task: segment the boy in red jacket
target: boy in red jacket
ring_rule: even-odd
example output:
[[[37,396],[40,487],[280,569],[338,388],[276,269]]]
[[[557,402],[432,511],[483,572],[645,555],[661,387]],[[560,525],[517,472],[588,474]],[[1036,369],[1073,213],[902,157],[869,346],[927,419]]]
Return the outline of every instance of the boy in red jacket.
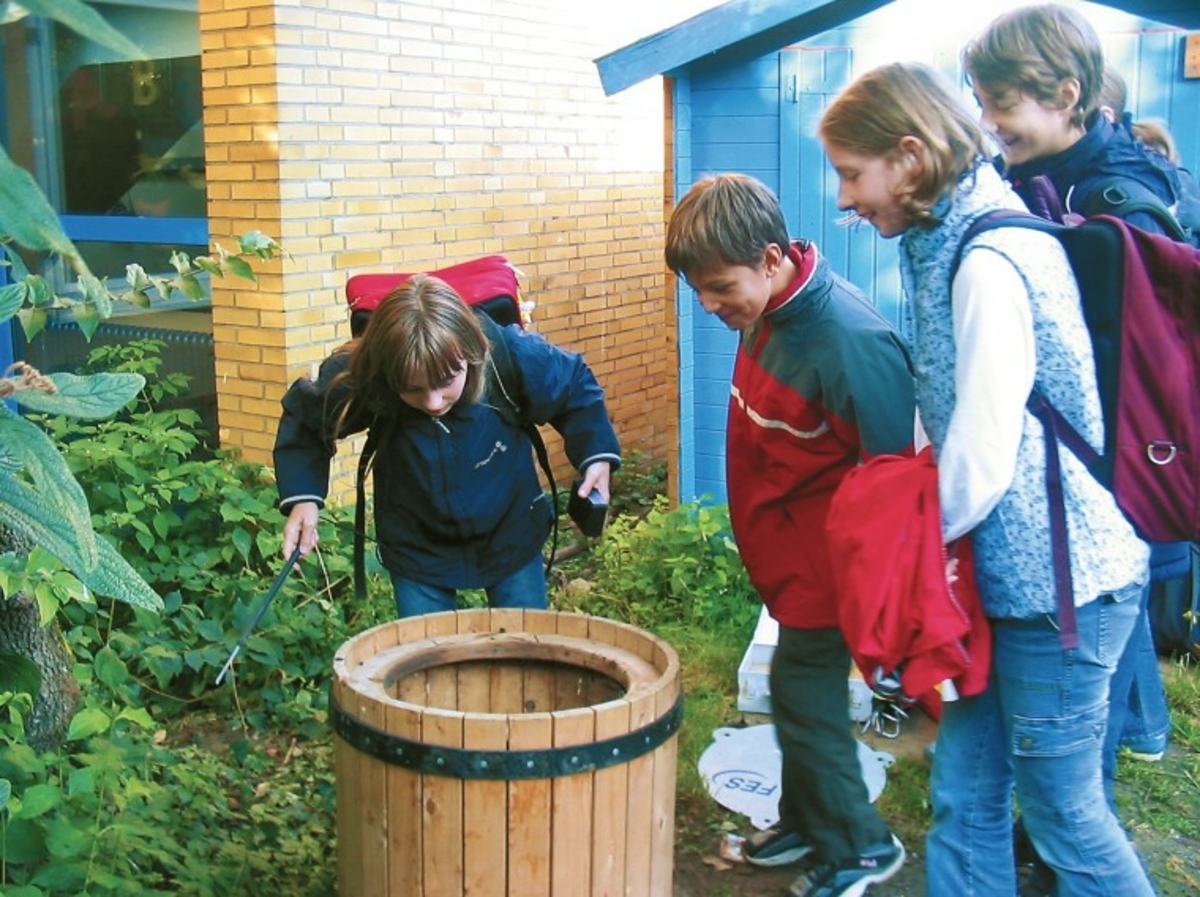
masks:
[[[814,854],[815,862],[791,886],[794,897],[826,897],[861,893],[866,886],[889,879],[904,863],[905,851],[869,802],[849,721],[849,652],[840,630],[825,528],[830,499],[845,474],[873,454],[911,452],[914,427],[913,380],[906,350],[900,338],[857,289],[835,274],[812,242],[791,240],[777,199],[765,185],[750,177],[728,174],[701,180],[679,201],[668,226],[665,255],[668,266],[694,287],[701,306],[740,334],[729,405],[726,453],[728,494],[733,533],[752,582],[781,629],[770,672],[772,709],[783,760],[780,826],[747,843],[745,857],[753,865],[781,865]]]

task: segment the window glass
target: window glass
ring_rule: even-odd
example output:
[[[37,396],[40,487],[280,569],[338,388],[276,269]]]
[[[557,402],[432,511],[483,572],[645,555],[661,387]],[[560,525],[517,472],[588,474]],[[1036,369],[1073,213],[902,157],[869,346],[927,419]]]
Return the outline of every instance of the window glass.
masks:
[[[66,230],[96,276],[115,278],[114,290],[122,292],[126,264],[136,262],[152,273],[173,274],[168,258],[175,249],[194,257],[208,252],[199,27],[196,0],[137,0],[115,3],[100,1],[91,4],[110,24],[145,52],[147,59],[129,60],[46,18],[29,15],[0,26],[0,50],[4,58],[0,137],[11,157],[32,173],[61,217]],[[215,435],[215,386],[210,303],[178,297],[167,303],[157,298],[149,310],[121,303],[88,344],[67,312],[57,312],[43,333],[26,345],[18,327],[13,327],[14,353],[45,371],[76,370],[93,347],[150,338],[165,342],[163,374],[181,372],[192,378],[188,395],[178,403],[199,411],[209,435]],[[75,272],[56,258],[26,258],[31,270],[41,270],[58,291],[68,296],[75,287]]]
[[[158,219],[200,219],[206,215],[206,196],[198,22],[195,12],[168,9],[102,5],[97,8],[110,23],[148,53],[148,60],[127,60],[84,39],[66,27],[51,25],[53,51],[50,62],[54,80],[60,184],[57,191],[61,213],[68,216],[111,216]],[[86,239],[94,234],[73,233],[90,267],[102,277],[123,273],[126,262],[135,260],[151,271],[167,270],[170,250],[177,247],[194,255],[205,247],[171,242],[173,229],[161,229],[155,242],[146,242],[146,230],[112,231],[126,240]]]

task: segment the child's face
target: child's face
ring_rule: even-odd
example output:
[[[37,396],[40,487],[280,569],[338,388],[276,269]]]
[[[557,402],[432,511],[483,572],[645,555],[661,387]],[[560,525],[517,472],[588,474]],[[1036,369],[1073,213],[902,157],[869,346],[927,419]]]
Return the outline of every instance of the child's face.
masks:
[[[466,385],[467,365],[463,361],[455,374],[440,383],[431,385],[424,383],[424,374],[414,373],[413,382],[405,384],[400,397],[406,404],[431,416],[439,417],[448,412],[460,398]]]
[[[717,315],[728,328],[737,331],[745,330],[760,318],[769,301],[772,277],[765,261],[757,267],[736,264],[715,266],[687,277],[688,282],[696,292],[698,300],[706,312]]]
[[[1058,109],[1043,104],[1031,96],[1012,89],[990,92],[975,85],[974,92],[981,109],[981,123],[996,139],[1005,162],[1011,166],[1053,155],[1073,145],[1083,134],[1082,129],[1071,123],[1071,108]]]
[[[900,153],[885,156],[863,155],[828,143],[824,149],[839,177],[838,208],[844,211],[852,211],[877,229],[881,237],[890,238],[902,234],[911,224],[909,215],[897,198],[911,175],[910,171],[903,163]]]

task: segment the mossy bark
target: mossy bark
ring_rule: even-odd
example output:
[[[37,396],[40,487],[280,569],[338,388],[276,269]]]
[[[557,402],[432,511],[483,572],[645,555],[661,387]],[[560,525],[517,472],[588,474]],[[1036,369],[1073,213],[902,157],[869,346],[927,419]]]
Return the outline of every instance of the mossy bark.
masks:
[[[60,629],[53,620],[43,626],[36,603],[22,592],[7,596],[0,595],[0,652],[10,652],[28,658],[40,668],[42,677],[40,689],[34,700],[32,712],[25,720],[26,740],[37,752],[57,748],[64,741],[81,696],[81,690],[72,673],[73,659]],[[0,528],[0,551],[24,550],[12,533]]]

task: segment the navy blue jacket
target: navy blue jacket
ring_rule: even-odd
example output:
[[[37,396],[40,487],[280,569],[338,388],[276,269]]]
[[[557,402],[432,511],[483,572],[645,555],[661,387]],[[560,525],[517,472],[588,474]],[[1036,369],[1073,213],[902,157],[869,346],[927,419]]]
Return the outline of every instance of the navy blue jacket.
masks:
[[[373,479],[375,529],[382,562],[391,573],[420,582],[450,588],[490,587],[529,562],[545,543],[554,513],[539,479],[528,434],[501,415],[488,393],[476,404],[458,404],[436,419],[396,399],[396,414],[384,422],[351,417],[336,436],[333,431],[342,404],[350,394],[348,385],[331,395],[330,383],[348,365],[348,355],[339,351],[323,363],[317,380],[298,379],[286,393],[274,451],[276,475],[283,511],[304,500],[324,505],[337,438],[378,427]],[[597,460],[619,465],[619,443],[608,416],[601,387],[581,356],[555,347],[539,335],[511,326],[498,330],[510,350],[517,376],[518,403],[526,421],[552,425],[563,437],[568,459],[581,471]]]
[[[1110,185],[1130,180],[1147,189],[1169,209],[1178,201],[1178,180],[1151,156],[1150,151],[1134,140],[1126,129],[1114,127],[1105,117],[1096,113],[1084,136],[1071,146],[1056,154],[1015,165],[1002,172],[1029,207],[1034,210],[1035,204],[1029,185],[1036,175],[1049,176],[1065,209],[1083,214],[1093,214],[1089,206],[1094,195]],[[1131,224],[1149,232],[1166,233],[1163,224],[1151,213],[1136,212],[1122,216]]]

